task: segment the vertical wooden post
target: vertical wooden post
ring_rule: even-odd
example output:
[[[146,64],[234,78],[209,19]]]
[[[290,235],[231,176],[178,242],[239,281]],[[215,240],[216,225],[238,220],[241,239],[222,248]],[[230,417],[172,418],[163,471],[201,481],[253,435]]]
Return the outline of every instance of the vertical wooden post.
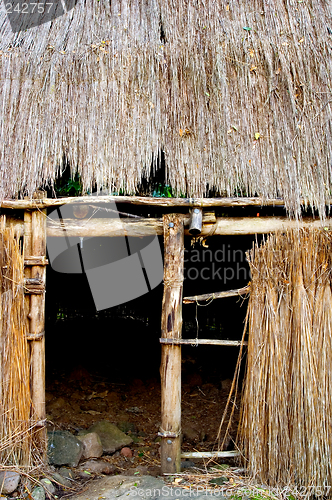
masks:
[[[45,458],[46,450],[46,435],[45,420],[46,416],[45,405],[45,341],[44,337],[45,325],[45,293],[42,293],[26,295],[28,308],[30,349],[31,379],[32,418],[40,428],[36,437],[38,447]],[[34,210],[31,212],[25,211],[24,222],[24,257],[46,257],[46,210]],[[39,280],[45,284],[46,274],[46,266],[34,265],[25,269],[25,277]]]
[[[161,469],[162,473],[180,472],[181,464],[180,460],[181,450],[181,346],[162,344],[161,365],[160,371],[161,377],[161,428],[159,434],[162,438],[161,445]],[[184,229],[183,222],[177,214],[168,214],[163,216],[164,236],[164,290],[162,308],[162,314],[161,337],[166,338],[181,339],[182,329],[182,303],[184,256]]]

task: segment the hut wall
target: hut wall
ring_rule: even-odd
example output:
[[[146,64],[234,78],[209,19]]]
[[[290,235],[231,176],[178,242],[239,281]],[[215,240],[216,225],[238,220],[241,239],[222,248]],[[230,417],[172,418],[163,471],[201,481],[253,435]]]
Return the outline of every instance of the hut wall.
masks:
[[[332,303],[331,280],[332,237],[327,231],[302,230],[269,236],[264,246],[254,248],[249,254],[252,277],[248,315],[249,333],[246,385],[244,391],[240,433],[243,452],[248,461],[249,469],[264,482],[274,486],[293,485],[311,488],[311,493],[328,494],[327,485],[331,484],[332,468],[331,464],[332,436],[330,431],[332,424]]]
[[[34,425],[30,418],[31,408],[30,375],[29,347],[27,340],[27,312],[24,295],[24,262],[21,247],[12,227],[6,228],[2,225],[0,232],[0,461],[3,466],[24,466],[28,468],[34,464],[37,458],[34,448]]]

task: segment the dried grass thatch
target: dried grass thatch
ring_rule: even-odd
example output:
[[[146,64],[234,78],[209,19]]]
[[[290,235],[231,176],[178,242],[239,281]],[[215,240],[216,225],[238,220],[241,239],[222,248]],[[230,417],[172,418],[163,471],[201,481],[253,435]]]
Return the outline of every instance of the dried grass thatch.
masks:
[[[23,260],[18,241],[14,236],[14,230],[1,228],[0,233],[0,459],[1,467],[23,467],[28,470],[37,465],[39,461],[39,454],[34,448],[34,427],[30,418],[31,405],[29,363],[29,355],[26,337],[27,325],[27,317],[25,309],[23,282]]]
[[[228,195],[239,194],[284,197],[290,211],[298,212],[300,196],[323,212],[325,201],[331,193],[332,134],[330,121],[331,117],[332,32],[330,3],[323,0],[294,1],[232,0],[225,2],[217,0],[169,2],[158,0],[118,0],[106,1],[80,0],[77,6],[51,23],[13,34],[2,4],[0,18],[0,121],[2,125],[0,135],[1,197],[16,196],[18,192],[32,193],[36,188],[55,179],[64,156],[69,160],[72,170],[79,170],[86,190],[95,182],[114,191],[134,192],[143,177],[149,177],[151,164],[155,165],[161,150],[165,151],[167,179],[173,188],[190,196],[204,196],[208,189],[214,188]]]
[[[307,492],[320,494],[319,487],[327,487],[323,494],[327,494],[332,478],[331,454],[332,450],[332,301],[331,285],[332,241],[331,235],[325,231],[304,230],[271,236],[262,247],[253,249],[249,255],[252,278],[249,306],[249,335],[246,383],[243,399],[240,432],[244,455],[248,461],[248,469],[263,481],[273,485],[296,485],[308,488]]]

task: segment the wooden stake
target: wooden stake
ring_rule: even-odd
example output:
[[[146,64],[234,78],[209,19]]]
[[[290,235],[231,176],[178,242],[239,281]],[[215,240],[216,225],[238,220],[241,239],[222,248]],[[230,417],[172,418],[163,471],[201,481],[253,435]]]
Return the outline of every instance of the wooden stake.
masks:
[[[29,307],[29,331],[32,335],[33,339],[30,344],[31,376],[32,418],[34,422],[43,423],[46,417],[45,404],[45,344],[44,335],[40,336],[45,328],[45,293],[33,294],[26,297]],[[46,257],[46,215],[45,211],[35,210],[31,213],[26,212],[24,219],[25,224],[24,245],[24,249],[25,255],[32,257]],[[34,280],[45,284],[46,273],[46,269],[45,265],[32,265],[25,269],[25,275],[27,280]],[[36,443],[42,454],[46,457],[46,427],[42,425],[36,436]]]
[[[232,346],[239,346],[249,344],[245,341],[236,341],[216,339],[200,339],[196,338],[190,339],[183,339],[163,338],[159,338],[161,344],[176,345],[190,345],[194,346],[199,345],[209,345]]]
[[[191,458],[230,458],[237,457],[241,455],[240,452],[236,451],[217,451],[213,452],[186,452],[181,454],[181,458],[186,458],[184,459]]]
[[[250,293],[250,285],[248,285],[242,288],[230,290],[221,292],[217,292],[199,295],[195,296],[185,297],[183,299],[183,303],[186,304],[192,303],[196,303],[199,301],[210,301],[216,299],[236,296],[240,296],[245,295]]]
[[[181,444],[180,440],[181,428],[181,346],[162,344],[161,366],[160,370],[161,378],[161,428],[159,434],[162,438],[161,445],[161,469],[162,473],[180,472],[181,466]],[[177,214],[168,214],[163,217],[164,233],[164,291],[162,307],[162,319],[161,332],[162,338],[170,338],[177,339],[181,338],[182,328],[182,298],[184,273],[184,231],[183,222]]]

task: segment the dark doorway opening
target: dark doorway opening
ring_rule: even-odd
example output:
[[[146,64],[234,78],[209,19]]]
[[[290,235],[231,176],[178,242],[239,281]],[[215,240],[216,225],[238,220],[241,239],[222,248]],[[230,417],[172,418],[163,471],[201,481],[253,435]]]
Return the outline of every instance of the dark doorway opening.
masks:
[[[108,458],[120,469],[130,468],[131,472],[138,467],[147,467],[147,472],[159,473],[160,382],[159,373],[161,347],[159,341],[163,287],[162,283],[150,292],[134,300],[110,309],[96,312],[88,282],[84,274],[68,274],[55,272],[50,267],[47,272],[46,322],[46,408],[50,428],[67,429],[74,434],[87,429],[97,421],[108,420],[132,435],[134,456],[129,461],[117,453]],[[182,409],[183,451],[211,451],[214,446],[221,418],[225,407],[239,352],[239,347],[203,346],[182,346]],[[239,288],[246,285],[250,279],[245,253],[252,245],[254,237],[215,237],[194,244],[189,237],[185,239],[185,267],[184,296]],[[213,300],[209,305],[183,305],[183,338],[196,338],[241,340],[248,302],[240,297]],[[224,448],[232,449],[236,434],[238,413]]]

